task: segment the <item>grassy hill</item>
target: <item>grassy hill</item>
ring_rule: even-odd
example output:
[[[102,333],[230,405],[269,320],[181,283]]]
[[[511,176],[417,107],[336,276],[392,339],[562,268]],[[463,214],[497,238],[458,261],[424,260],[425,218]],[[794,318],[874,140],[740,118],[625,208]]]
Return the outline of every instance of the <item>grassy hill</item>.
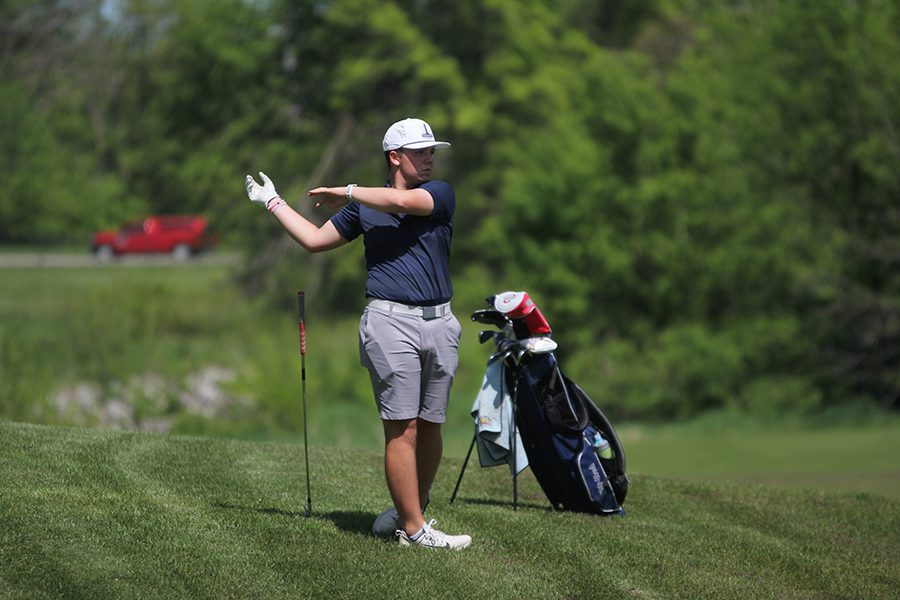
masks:
[[[81,430],[4,423],[0,425],[0,598],[517,598],[895,598],[900,585],[900,502],[875,495],[801,491],[759,486],[696,483],[633,474],[625,519],[552,512],[530,473],[521,478],[519,512],[513,512],[507,470],[469,468],[456,504],[447,503],[461,463],[446,460],[428,513],[447,531],[471,533],[474,546],[460,554],[403,549],[367,535],[372,520],[388,503],[378,454],[311,448],[313,516],[304,518],[305,490],[303,445]]]

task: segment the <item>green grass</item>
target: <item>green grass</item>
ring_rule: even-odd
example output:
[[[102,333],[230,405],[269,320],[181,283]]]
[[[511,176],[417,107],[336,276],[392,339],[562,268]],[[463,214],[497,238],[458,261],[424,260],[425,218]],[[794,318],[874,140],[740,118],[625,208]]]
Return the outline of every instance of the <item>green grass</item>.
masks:
[[[0,393],[0,406],[6,419],[54,421],[54,415],[42,406],[61,386],[85,381],[108,386],[137,374],[149,374],[178,379],[209,364],[239,365],[244,358],[241,341],[251,335],[259,308],[243,299],[229,283],[227,269],[199,266],[180,268],[3,269],[4,284],[0,296],[0,375],[6,383]]]
[[[521,477],[519,512],[511,509],[508,471],[470,468],[456,504],[447,504],[460,461],[445,460],[428,512],[450,531],[472,533],[473,547],[460,553],[404,549],[369,536],[367,528],[388,502],[378,454],[311,447],[313,516],[304,518],[303,446],[168,435],[104,432],[4,423],[0,425],[0,598],[425,598],[895,598],[900,582],[896,553],[900,543],[900,502],[872,495],[801,491],[750,485],[694,482],[642,475],[634,476],[624,519],[552,512],[530,474]]]
[[[61,425],[94,425],[55,412],[52,399],[62,388],[86,382],[100,386],[110,396],[132,377],[162,377],[178,386],[190,375],[212,365],[227,368],[237,376],[227,391],[252,401],[251,407],[238,407],[212,421],[190,415],[172,415],[172,407],[162,402],[156,413],[146,410],[148,417],[175,417],[174,432],[264,438],[301,432],[299,347],[295,314],[246,297],[232,283],[233,271],[225,266],[200,263],[181,266],[79,268],[3,269],[0,296],[0,419]],[[308,398],[330,408],[315,411],[316,427],[337,444],[356,444],[373,449],[381,443],[368,376],[359,365],[357,342],[358,315],[330,319],[316,310],[314,304],[307,311],[308,349]],[[454,393],[459,410],[450,417],[457,425],[467,422],[468,405],[478,389],[485,355],[477,343],[475,326],[465,322],[464,354]],[[292,303],[295,290],[285,290],[286,300]]]
[[[801,427],[772,428],[734,427],[712,431],[699,430],[689,425],[664,427],[626,426],[619,433],[626,447],[629,469],[638,472],[689,479],[695,481],[726,481],[811,488],[825,490],[874,493],[900,499],[900,420],[892,419],[880,424],[853,427],[836,425],[821,428]]]
[[[296,442],[302,429],[298,344],[295,316],[243,297],[231,283],[232,270],[224,266],[199,263],[176,267],[149,267],[65,269],[3,269],[0,301],[0,419],[62,425],[79,424],[53,412],[52,399],[60,387],[83,381],[96,382],[109,389],[135,375],[157,374],[175,383],[211,364],[232,369],[237,377],[228,392],[250,399],[250,405],[235,408],[213,420],[195,415],[170,414],[173,405],[139,406],[143,415],[173,417],[173,432],[263,440],[282,439]],[[626,445],[630,473],[694,480],[773,484],[829,490],[869,492],[900,499],[900,419],[883,417],[850,427],[837,418],[827,427],[810,427],[804,424],[755,426],[736,419],[666,427],[616,423]],[[355,315],[330,320],[313,306],[308,311],[308,401],[311,438],[316,445],[377,454],[383,443],[367,377],[358,363]],[[477,342],[479,326],[464,318],[461,359],[445,430],[445,455],[462,459],[473,434],[469,410],[478,390],[488,349]],[[464,317],[467,307],[456,309]]]

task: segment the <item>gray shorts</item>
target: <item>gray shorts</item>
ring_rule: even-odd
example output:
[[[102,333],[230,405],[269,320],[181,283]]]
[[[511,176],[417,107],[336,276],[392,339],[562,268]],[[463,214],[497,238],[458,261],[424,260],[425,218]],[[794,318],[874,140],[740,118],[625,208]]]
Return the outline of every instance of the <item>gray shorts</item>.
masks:
[[[393,311],[388,307],[369,304],[360,319],[359,335],[361,364],[368,369],[381,420],[403,420],[419,418],[435,423],[444,423],[451,385],[458,365],[458,349],[461,336],[461,326],[447,305],[444,315],[426,319],[400,310],[404,305],[396,305],[398,311]]]

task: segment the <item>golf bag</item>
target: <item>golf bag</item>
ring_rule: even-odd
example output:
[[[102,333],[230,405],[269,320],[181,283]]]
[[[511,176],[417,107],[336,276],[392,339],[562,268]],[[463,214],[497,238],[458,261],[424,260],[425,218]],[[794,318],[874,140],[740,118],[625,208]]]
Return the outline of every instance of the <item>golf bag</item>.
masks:
[[[525,355],[519,365],[506,371],[517,380],[511,382],[511,389],[515,389],[516,423],[533,473],[546,496],[557,509],[602,514],[621,514],[628,486],[623,448],[608,419],[580,387],[563,374],[553,353]],[[594,452],[595,441],[605,440],[609,447],[600,453]]]
[[[510,394],[515,430],[510,439],[520,439],[535,477],[551,504],[558,509],[606,515],[624,513],[622,507],[628,488],[624,450],[609,420],[585,392],[563,373],[553,352],[558,345],[549,337],[551,332],[546,320],[525,292],[507,292],[487,299],[492,309],[473,312],[473,321],[496,326],[501,331],[483,331],[479,339],[483,343],[492,338],[497,349],[488,361],[489,365],[501,360],[504,368],[504,381]],[[474,438],[451,500],[455,498],[467,463],[475,443]],[[513,467],[514,509],[517,504],[516,476],[519,469]],[[511,456],[517,456],[514,446]]]

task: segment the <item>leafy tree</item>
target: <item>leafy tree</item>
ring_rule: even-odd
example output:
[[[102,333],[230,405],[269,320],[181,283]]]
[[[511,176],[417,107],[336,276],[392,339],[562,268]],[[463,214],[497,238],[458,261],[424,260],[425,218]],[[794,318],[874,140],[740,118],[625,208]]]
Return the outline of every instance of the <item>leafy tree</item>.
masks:
[[[898,7],[882,0],[777,2],[518,0],[354,0],[316,1],[48,0],[0,4],[0,155],[9,169],[0,193],[0,242],[83,241],[93,229],[148,212],[204,212],[228,241],[253,250],[242,278],[246,289],[287,305],[299,272],[324,309],[341,314],[362,304],[363,254],[358,246],[311,257],[293,247],[272,220],[260,218],[243,194],[242,176],[265,168],[285,197],[317,221],[327,219],[304,196],[311,185],[383,181],[384,165],[378,143],[388,123],[413,114],[427,118],[455,147],[439,156],[439,174],[454,183],[458,196],[453,263],[458,311],[479,308],[485,295],[506,289],[527,289],[549,316],[572,374],[621,415],[683,418],[708,409],[734,408],[775,415],[857,400],[894,407],[900,391],[900,227],[897,125],[900,87]]]
[[[100,226],[117,221],[130,212],[143,206],[141,200],[127,193],[118,178],[108,173],[98,172],[98,165],[109,156],[108,100],[116,93],[116,72],[105,69],[108,63],[103,57],[109,46],[94,12],[98,3],[85,1],[76,3],[13,3],[5,5],[3,44],[0,48],[0,123],[0,152],[5,159],[9,180],[0,193],[0,242],[76,241],[86,245],[88,234]]]
[[[784,221],[793,229],[783,244],[767,245],[763,239],[747,246],[755,253],[772,255],[759,278],[774,295],[757,295],[761,311],[773,312],[774,301],[795,314],[805,323],[798,333],[814,350],[793,361],[794,369],[814,376],[826,402],[841,402],[857,392],[890,406],[900,393],[897,377],[898,337],[897,255],[888,251],[900,233],[896,211],[898,174],[888,166],[896,163],[897,149],[892,128],[898,117],[896,106],[887,100],[897,87],[900,72],[888,57],[897,52],[897,9],[892,3],[872,2],[768,3],[759,4],[754,11],[718,11],[708,17],[710,37],[697,49],[697,78],[714,75],[717,87],[703,96],[716,120],[713,131],[726,132],[735,141],[735,156],[748,175],[747,188],[774,200],[765,214],[773,221]]]

